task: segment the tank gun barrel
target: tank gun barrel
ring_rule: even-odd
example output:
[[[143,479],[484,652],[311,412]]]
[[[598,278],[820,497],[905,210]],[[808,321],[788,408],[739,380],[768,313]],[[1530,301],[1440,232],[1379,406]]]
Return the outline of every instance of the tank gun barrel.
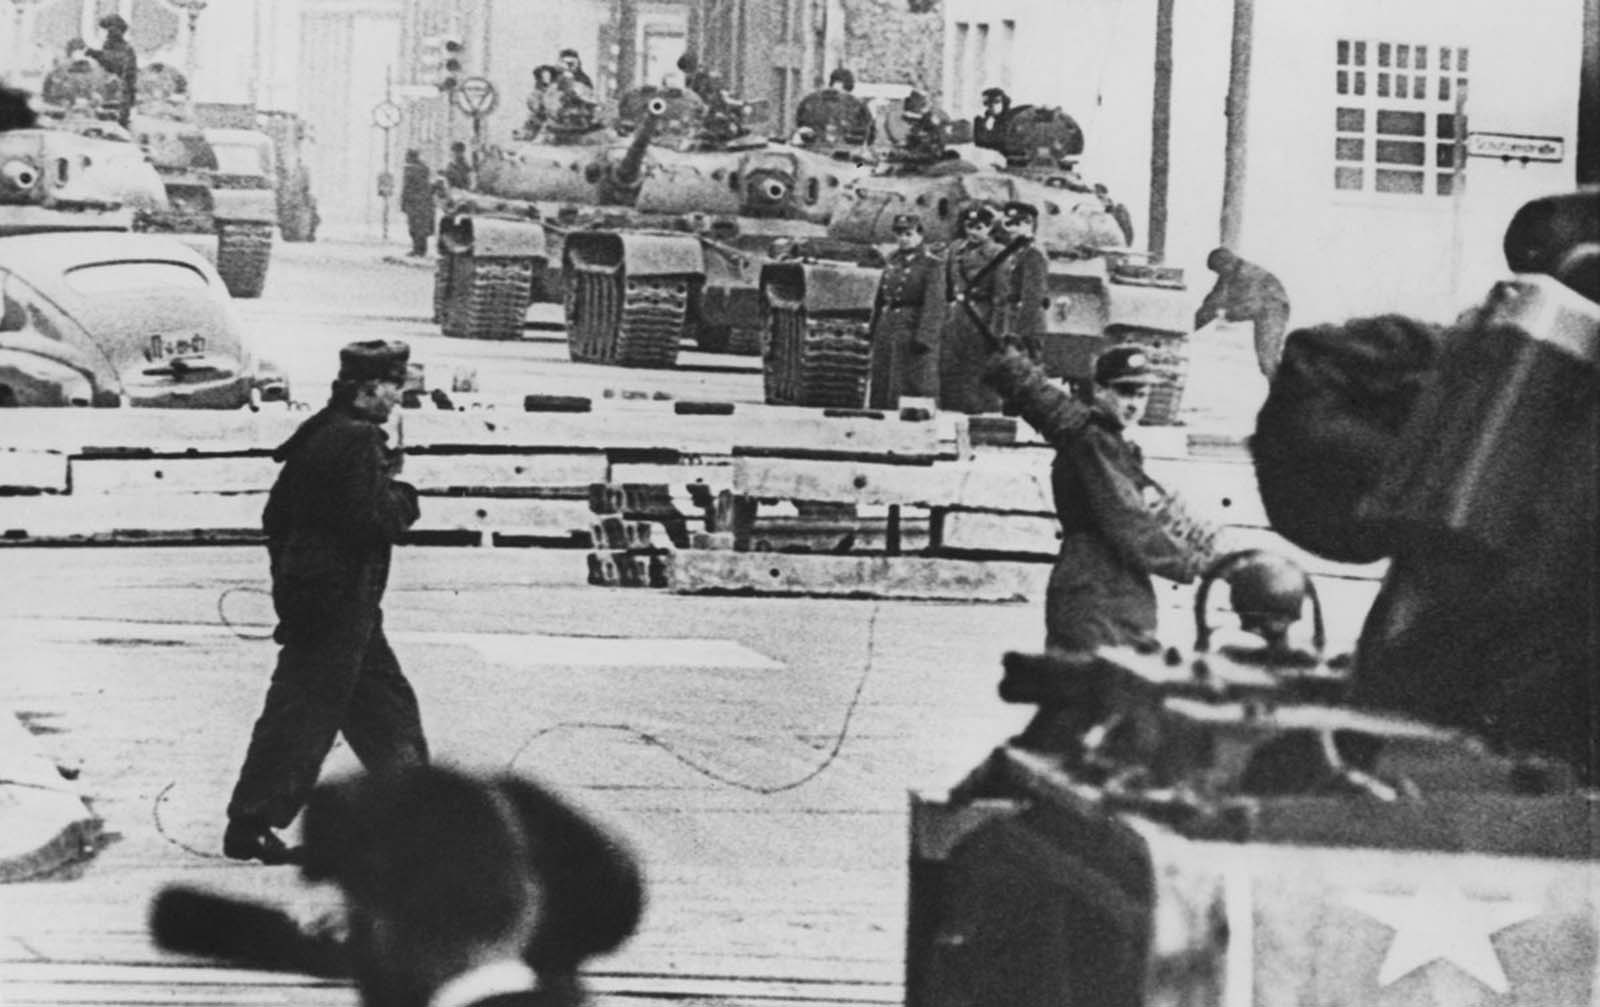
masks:
[[[637,200],[644,174],[644,163],[649,145],[659,132],[667,111],[667,102],[655,97],[647,104],[645,117],[635,130],[630,142],[621,159],[610,165],[601,183],[601,203],[631,204]]]

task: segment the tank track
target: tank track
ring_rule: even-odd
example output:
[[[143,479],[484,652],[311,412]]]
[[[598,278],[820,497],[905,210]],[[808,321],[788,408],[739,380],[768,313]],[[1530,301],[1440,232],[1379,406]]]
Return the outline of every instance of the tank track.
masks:
[[[619,285],[620,271],[599,269],[577,271],[566,289],[565,302],[570,356],[573,361],[645,368],[669,368],[675,366],[689,307],[690,282],[680,278],[625,278]]]
[[[432,299],[432,312],[431,321],[442,326],[445,319],[445,310],[451,286],[451,276],[454,269],[454,256],[442,250],[436,261]]]
[[[837,318],[811,319],[796,310],[774,310],[772,338],[763,366],[765,398],[769,404],[858,409],[864,405],[870,368],[869,321]]]
[[[443,297],[438,309],[443,335],[455,338],[507,341],[521,339],[529,303],[534,264],[531,259],[482,259],[469,255],[449,255],[449,274],[441,278],[436,272],[435,297]]]
[[[236,298],[255,298],[261,296],[270,260],[273,230],[269,223],[220,223],[217,227],[217,270],[230,294]]]

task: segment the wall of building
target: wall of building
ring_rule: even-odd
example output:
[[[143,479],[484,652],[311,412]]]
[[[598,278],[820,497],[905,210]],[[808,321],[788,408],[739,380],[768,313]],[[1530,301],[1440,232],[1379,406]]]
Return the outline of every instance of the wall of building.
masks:
[[[1504,268],[1499,239],[1510,214],[1526,199],[1573,185],[1583,0],[1536,0],[1513,9],[1489,0],[1355,0],[1311,7],[1291,0],[1254,0],[1245,172],[1238,251],[1276,271],[1290,289],[1296,324],[1392,310],[1445,321],[1477,298]],[[1106,184],[1132,211],[1141,245],[1147,238],[1151,177],[1151,116],[1155,74],[1155,0],[946,0],[945,81],[955,111],[972,115],[983,87],[1006,86],[1018,102],[1059,104],[1078,119],[1087,136],[1082,173]],[[1234,3],[1174,4],[1166,261],[1187,268],[1196,297],[1210,284],[1204,255],[1220,241],[1227,148],[1226,109]],[[1450,97],[1438,98],[1440,46],[1469,51],[1465,113],[1469,130],[1551,136],[1564,143],[1565,155],[1557,164],[1465,157],[1462,175],[1454,170],[1455,140],[1437,134],[1457,113],[1459,66],[1452,65]],[[1389,67],[1391,96],[1378,98],[1376,65],[1366,67],[1365,95],[1337,94],[1338,41],[1364,41],[1375,65],[1380,44],[1429,47],[1429,67],[1408,66],[1406,98],[1396,94],[1397,67]],[[1424,122],[1428,137],[1377,136],[1378,111],[1408,113],[1386,124]],[[1379,169],[1415,177],[1387,176],[1387,187],[1423,182],[1427,193],[1374,191]],[[1363,167],[1362,188],[1340,189],[1337,183],[1339,167]],[[1361,110],[1365,129],[1340,131],[1339,108]],[[1387,157],[1408,160],[1421,153],[1425,165],[1376,164],[1381,138]],[[1415,98],[1416,77],[1426,77],[1423,99]],[[1439,195],[1440,175],[1453,190]]]
[[[929,95],[937,102],[943,99],[942,54],[943,18],[937,4],[926,13],[912,13],[906,0],[844,0],[838,5],[837,16],[840,20],[840,42],[826,67],[843,65],[852,69],[860,84],[909,85]]]

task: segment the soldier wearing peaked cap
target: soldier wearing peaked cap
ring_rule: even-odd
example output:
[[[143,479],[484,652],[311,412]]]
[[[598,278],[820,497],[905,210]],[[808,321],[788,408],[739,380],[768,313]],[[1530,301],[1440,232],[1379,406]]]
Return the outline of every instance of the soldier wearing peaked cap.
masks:
[[[973,205],[963,208],[958,217],[959,233],[945,251],[945,292],[948,303],[940,348],[939,408],[968,413],[999,412],[1001,400],[983,383],[983,370],[988,351],[987,339],[956,302],[957,297],[966,299],[986,323],[993,324],[999,276],[995,271],[977,279],[988,262],[1003,250],[993,237],[994,214],[987,206]]]
[[[898,214],[891,222],[898,248],[890,254],[878,286],[871,329],[872,350],[869,405],[875,408],[896,409],[902,396],[938,397],[940,340],[945,308],[944,271],[942,259],[926,247],[923,224],[916,214]]]
[[[998,285],[1000,293],[997,330],[1002,336],[1018,345],[1035,361],[1043,361],[1043,341],[1047,326],[1048,290],[1048,260],[1034,242],[1039,211],[1031,204],[1013,201],[1003,205],[1000,221],[1006,243],[1025,237],[1029,242],[1012,255],[1001,268]]]
[[[645,900],[639,863],[624,843],[553,792],[530,779],[507,774],[487,777],[426,765],[384,774],[366,774],[318,787],[306,808],[304,873],[308,880],[334,881],[344,894],[350,956],[363,1003],[375,1007],[575,1007],[586,1001],[577,970],[588,957],[614,950],[636,930]]]
[[[397,479],[402,455],[389,449],[382,424],[399,401],[410,350],[405,343],[376,340],[345,345],[328,405],[304,422],[272,456],[284,465],[269,494],[263,515],[278,625],[273,636],[282,648],[229,805],[223,853],[231,858],[283,864],[296,856],[272,830],[287,827],[302,809],[336,736],[342,734],[364,766],[376,770],[426,763],[429,755],[415,694],[385,636],[381,603],[388,578],[392,546],[419,517],[416,489]]]
[[[1158,614],[1151,575],[1185,583],[1193,579],[1212,557],[1208,542],[1214,531],[1187,516],[1182,505],[1145,474],[1140,450],[1123,432],[1143,419],[1152,387],[1166,380],[1140,345],[1122,345],[1106,350],[1094,363],[1092,403],[1084,403],[1048,379],[1041,367],[1013,345],[991,356],[985,377],[1015,411],[1039,431],[1056,450],[1050,482],[1062,533],[1062,545],[1046,589],[1046,647],[1053,650],[1082,651],[1099,647],[1153,643]]]

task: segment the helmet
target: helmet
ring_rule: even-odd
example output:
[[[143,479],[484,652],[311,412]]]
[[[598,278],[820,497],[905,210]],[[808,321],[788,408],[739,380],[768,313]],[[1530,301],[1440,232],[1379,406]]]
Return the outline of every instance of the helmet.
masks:
[[[1245,623],[1279,619],[1291,624],[1300,618],[1309,589],[1308,577],[1300,567],[1284,556],[1266,552],[1258,552],[1242,560],[1223,575],[1230,588],[1231,606]]]

